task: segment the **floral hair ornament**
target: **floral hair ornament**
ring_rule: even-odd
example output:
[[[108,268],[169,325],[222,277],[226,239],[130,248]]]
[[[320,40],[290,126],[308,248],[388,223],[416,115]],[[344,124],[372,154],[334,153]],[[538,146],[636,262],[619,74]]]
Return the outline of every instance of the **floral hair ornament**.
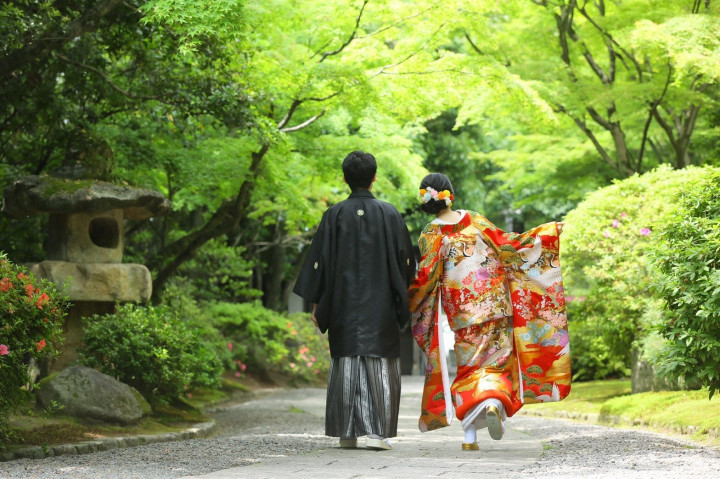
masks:
[[[432,188],[428,186],[428,187],[420,189],[419,194],[419,198],[421,203],[425,204],[432,200],[444,201],[447,207],[451,205],[454,199],[454,195],[448,190],[444,190],[439,192]]]

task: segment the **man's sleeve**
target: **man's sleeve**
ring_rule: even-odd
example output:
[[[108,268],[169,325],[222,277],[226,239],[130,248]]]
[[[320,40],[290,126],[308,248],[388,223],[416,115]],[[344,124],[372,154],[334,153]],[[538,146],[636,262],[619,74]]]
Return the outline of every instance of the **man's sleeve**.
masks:
[[[327,220],[326,216],[324,215],[313,238],[311,245],[293,290],[294,293],[313,303],[319,303],[325,287],[325,261],[326,255],[323,254],[325,233]]]

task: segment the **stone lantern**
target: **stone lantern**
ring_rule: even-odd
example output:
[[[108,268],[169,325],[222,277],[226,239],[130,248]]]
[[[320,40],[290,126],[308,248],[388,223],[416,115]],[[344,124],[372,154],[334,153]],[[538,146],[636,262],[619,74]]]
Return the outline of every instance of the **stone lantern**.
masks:
[[[77,359],[76,349],[82,343],[82,318],[96,313],[103,314],[114,312],[116,302],[148,302],[151,296],[152,284],[150,272],[143,264],[122,264],[124,244],[124,220],[144,220],[167,213],[170,208],[169,200],[155,191],[94,180],[74,180],[43,176],[27,176],[19,179],[5,189],[2,211],[11,217],[18,218],[36,214],[49,213],[48,232],[45,243],[46,261],[26,266],[36,275],[54,281],[72,302],[64,328],[65,340],[60,357],[49,366],[52,371],[60,370]]]

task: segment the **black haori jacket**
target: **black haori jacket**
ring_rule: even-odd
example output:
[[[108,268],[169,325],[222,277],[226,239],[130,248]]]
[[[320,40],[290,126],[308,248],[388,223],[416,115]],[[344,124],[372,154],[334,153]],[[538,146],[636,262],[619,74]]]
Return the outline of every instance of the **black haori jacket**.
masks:
[[[356,190],[345,200],[329,208],[324,214],[314,238],[294,289],[295,293],[309,301],[318,304],[316,315],[321,332],[328,332],[331,357],[357,356],[400,357],[399,327],[406,324],[410,317],[406,288],[414,278],[416,267],[411,239],[403,219],[395,207],[388,203],[378,200],[367,190]]]

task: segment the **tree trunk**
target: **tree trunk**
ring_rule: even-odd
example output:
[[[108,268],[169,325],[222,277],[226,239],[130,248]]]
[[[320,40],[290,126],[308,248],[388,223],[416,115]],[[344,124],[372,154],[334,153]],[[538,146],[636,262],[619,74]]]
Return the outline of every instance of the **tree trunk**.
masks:
[[[274,240],[275,244],[271,246],[268,252],[268,271],[266,277],[267,278],[264,290],[264,305],[269,309],[279,311],[283,311],[283,289],[284,271],[287,254],[286,253],[287,247],[282,244],[280,240],[284,237],[286,233],[284,220],[279,219],[276,227]]]

